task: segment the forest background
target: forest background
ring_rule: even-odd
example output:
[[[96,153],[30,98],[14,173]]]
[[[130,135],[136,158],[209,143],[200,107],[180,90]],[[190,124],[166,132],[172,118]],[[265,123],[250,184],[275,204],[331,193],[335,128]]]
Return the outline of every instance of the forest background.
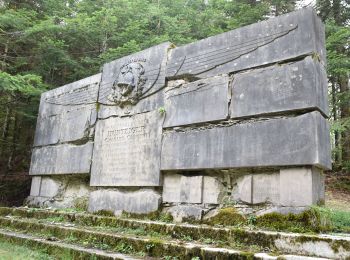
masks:
[[[350,88],[349,84],[350,64],[350,0],[324,0],[308,1],[276,0],[60,0],[0,0],[0,176],[27,175],[41,92],[46,91],[97,73],[104,63],[166,41],[179,45],[191,42],[292,11],[307,5],[314,6],[326,26],[327,70],[328,77],[330,116],[333,158],[333,172],[350,173]],[[24,189],[28,190],[28,183],[24,183]]]

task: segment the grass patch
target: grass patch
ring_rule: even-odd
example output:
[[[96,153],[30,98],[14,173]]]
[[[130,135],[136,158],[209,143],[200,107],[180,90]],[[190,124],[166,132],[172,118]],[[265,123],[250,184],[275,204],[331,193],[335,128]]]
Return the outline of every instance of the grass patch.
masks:
[[[350,233],[350,212],[341,210],[328,208],[324,207],[313,207],[320,212],[321,218],[326,219],[329,223],[329,227],[330,225],[329,231],[335,232],[339,232]]]
[[[55,258],[49,255],[43,251],[31,249],[25,246],[21,246],[12,244],[7,242],[0,242],[0,259],[5,260],[30,260],[34,259],[43,260],[54,260]]]

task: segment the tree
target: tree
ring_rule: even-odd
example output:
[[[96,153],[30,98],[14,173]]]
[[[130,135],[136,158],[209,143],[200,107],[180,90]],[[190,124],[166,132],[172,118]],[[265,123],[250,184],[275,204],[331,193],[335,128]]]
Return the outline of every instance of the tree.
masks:
[[[320,16],[326,24],[326,35],[327,59],[328,61],[327,70],[330,88],[330,93],[332,125],[332,130],[334,138],[334,166],[338,169],[350,169],[350,88],[349,84],[350,60],[350,31],[349,27],[350,15],[350,1],[334,0],[317,0],[317,9]]]

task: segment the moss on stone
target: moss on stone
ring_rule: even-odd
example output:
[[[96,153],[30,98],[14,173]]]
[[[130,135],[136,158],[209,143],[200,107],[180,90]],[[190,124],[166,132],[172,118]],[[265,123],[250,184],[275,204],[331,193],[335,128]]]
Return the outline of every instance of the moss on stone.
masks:
[[[307,232],[314,232],[318,233],[320,232],[329,230],[328,224],[324,221],[322,221],[320,212],[312,208],[299,214],[289,214],[285,215],[278,213],[270,213],[257,217],[255,225],[260,228],[269,229],[280,231],[287,231],[304,233]]]
[[[126,218],[130,218],[146,220],[158,221],[165,222],[171,222],[173,221],[173,217],[168,213],[164,213],[159,210],[152,212],[143,214],[141,213],[132,213],[124,212],[122,213],[122,217]]]
[[[113,214],[115,213],[109,210],[100,210],[94,213],[95,214],[101,216],[114,217],[115,215]]]
[[[205,221],[202,221],[206,224],[213,225],[215,225],[234,226],[240,224],[245,223],[246,221],[245,217],[238,213],[236,209],[232,207],[228,208],[224,208],[220,210],[218,214],[209,219]]]

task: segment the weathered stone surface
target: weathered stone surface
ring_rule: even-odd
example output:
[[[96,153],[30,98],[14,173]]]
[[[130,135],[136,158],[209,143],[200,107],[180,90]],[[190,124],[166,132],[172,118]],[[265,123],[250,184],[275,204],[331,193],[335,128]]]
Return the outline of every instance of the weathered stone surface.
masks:
[[[182,176],[178,174],[164,174],[163,177],[163,187],[162,198],[163,202],[172,202],[176,203],[181,202],[180,194],[181,192],[181,178]]]
[[[279,172],[276,173],[264,174],[254,174],[252,180],[253,181],[252,186],[253,187],[252,194],[252,204],[257,204],[266,203],[268,202],[273,204],[278,205],[280,201],[280,192],[284,192],[280,190],[280,179]]]
[[[182,176],[181,179],[181,183],[180,198],[181,202],[190,203],[202,203],[202,198],[203,180],[203,176]]]
[[[31,185],[30,196],[39,196],[40,194],[41,178],[40,176],[36,176],[32,177]]]
[[[223,191],[224,188],[222,184],[217,177],[205,176],[203,178],[203,203],[212,204],[219,204],[220,202],[220,195]]]
[[[175,203],[179,202],[184,203],[202,203],[203,178],[203,176],[187,176],[176,174],[164,174],[163,183],[163,202],[171,202]]]
[[[242,202],[251,204],[252,202],[252,196],[253,188],[252,184],[253,176],[250,174],[241,177],[237,179],[236,184],[232,192],[232,199],[237,202]]]
[[[291,118],[281,118],[236,124],[226,126],[222,125],[212,128],[205,128],[191,129],[184,131],[170,131],[164,134],[163,139],[161,166],[162,170],[198,169],[254,167],[265,166],[302,165],[315,165],[327,169],[331,168],[330,153],[330,144],[328,123],[319,112],[314,112]]]
[[[169,202],[178,203],[176,202],[185,203],[202,203],[203,189],[203,182],[204,176],[188,176],[177,174],[164,174],[163,181],[163,202]],[[208,200],[211,198],[209,196]]]
[[[35,194],[31,194],[27,199],[27,204],[34,206],[44,207],[67,208],[77,207],[82,208],[87,205],[88,197],[90,190],[86,177],[81,177],[65,176],[59,175],[61,176],[44,176],[42,177],[34,176],[33,179],[37,178],[41,178],[41,182],[39,186],[39,193]]]
[[[91,186],[156,186],[160,185],[160,155],[162,127],[164,116],[157,111],[153,111],[147,113],[139,114],[129,117],[116,118],[114,117],[103,120],[99,120],[96,127],[94,151],[93,154],[93,161],[91,173]]]
[[[63,184],[62,181],[48,177],[42,177],[42,179],[40,189],[40,196],[45,197],[53,198],[53,197],[57,196],[62,188]]]
[[[29,174],[32,175],[39,175],[62,174],[74,174],[89,173],[90,171],[93,143],[88,141],[86,144],[81,145],[63,144],[54,146],[50,146],[34,148],[32,153],[31,164]]]
[[[96,74],[96,75],[83,79],[53,90],[43,93],[41,97],[40,107],[35,136],[34,146],[40,146],[61,143],[70,142],[89,137],[91,136],[93,126],[96,120],[96,106],[99,82],[100,82],[101,74]]]
[[[99,118],[106,118],[113,115],[135,114],[155,110],[164,105],[163,94],[161,90],[165,85],[165,71],[167,55],[168,50],[171,48],[171,44],[167,42],[116,60],[104,65],[98,101],[101,105],[98,115]],[[126,88],[128,83],[130,87],[133,83],[133,89],[128,95]]]
[[[98,190],[91,192],[89,202],[89,212],[95,212],[101,210],[109,210],[118,213],[122,211],[133,213],[147,213],[157,211],[161,201],[161,197],[158,193],[153,190],[145,189],[136,191],[130,191],[108,190]]]
[[[309,56],[303,60],[283,65],[277,65],[261,69],[254,70],[235,75],[232,86],[232,99],[230,109],[231,118],[252,116],[266,114],[270,114],[300,110],[307,110],[316,109],[320,110],[323,114],[328,115],[327,88],[327,81],[325,69],[319,62]]]
[[[170,54],[170,59],[167,66],[167,77],[171,78],[178,77],[184,77],[190,75],[197,77],[207,77],[225,73],[233,72],[245,69],[294,58],[300,56],[318,53],[322,61],[325,62],[325,44],[324,27],[312,8],[307,8],[271,19],[247,26],[228,32],[205,39],[173,49]]]
[[[169,213],[172,215],[174,221],[176,222],[180,222],[184,221],[188,219],[199,220],[201,220],[204,213],[204,211],[200,206],[184,205],[179,205],[171,207],[165,211]]]
[[[228,86],[229,84],[229,76],[218,76],[193,82],[187,84],[183,84],[175,88],[169,89],[166,90],[165,108],[166,112],[166,118],[164,123],[164,127],[177,126],[226,119],[228,116],[228,103],[230,98]]]
[[[301,207],[319,203],[324,201],[324,176],[323,178],[322,173],[319,169],[312,167],[301,167],[299,168],[281,169],[280,172],[280,204],[283,206]]]

